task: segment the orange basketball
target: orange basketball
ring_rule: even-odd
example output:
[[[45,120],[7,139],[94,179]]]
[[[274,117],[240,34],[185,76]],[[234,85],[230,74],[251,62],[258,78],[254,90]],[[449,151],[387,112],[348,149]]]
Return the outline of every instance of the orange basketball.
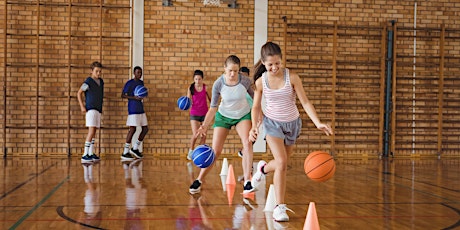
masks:
[[[332,156],[328,153],[321,151],[316,151],[309,154],[306,158],[304,164],[304,169],[307,176],[312,180],[318,182],[322,182],[326,181],[331,178],[334,174],[336,169],[335,162]]]

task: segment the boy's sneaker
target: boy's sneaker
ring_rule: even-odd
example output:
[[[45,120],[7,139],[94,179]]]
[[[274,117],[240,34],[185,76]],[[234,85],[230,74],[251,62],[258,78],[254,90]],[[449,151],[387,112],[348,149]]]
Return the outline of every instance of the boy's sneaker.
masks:
[[[91,158],[93,162],[97,162],[101,160],[100,159],[97,155],[93,153],[94,154],[90,155]]]
[[[92,157],[87,154],[83,155],[81,159],[81,163],[92,163],[93,161]]]
[[[121,155],[121,160],[124,161],[133,161],[134,159],[134,157],[129,153],[125,153]]]
[[[131,148],[130,151],[130,153],[136,157],[137,158],[143,158],[143,154],[137,149],[138,150],[135,150]]]
[[[192,184],[189,189],[190,194],[195,194],[200,192],[201,188],[201,184],[202,184],[199,180],[195,180]]]
[[[243,156],[242,150],[239,150],[238,152],[238,156],[242,158]]]
[[[287,210],[293,212],[292,210],[286,207],[286,204],[280,204],[276,206],[273,211],[273,219],[278,222],[282,222],[289,221],[289,217],[286,212]]]
[[[255,188],[252,186],[251,181],[248,181],[244,186],[243,194],[247,194],[252,192],[255,191]]]
[[[256,190],[258,186],[265,177],[265,175],[262,171],[262,167],[266,165],[267,163],[263,160],[262,160],[258,162],[257,169],[256,173],[253,176],[251,181],[252,185]]]
[[[187,160],[192,160],[192,156],[193,150],[189,150],[188,154],[187,155]]]

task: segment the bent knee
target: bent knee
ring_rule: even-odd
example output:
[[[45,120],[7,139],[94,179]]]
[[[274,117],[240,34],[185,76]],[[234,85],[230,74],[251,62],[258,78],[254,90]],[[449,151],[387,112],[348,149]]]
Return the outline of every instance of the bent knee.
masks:
[[[283,159],[279,159],[275,160],[275,166],[277,170],[283,171],[287,171],[287,160]]]

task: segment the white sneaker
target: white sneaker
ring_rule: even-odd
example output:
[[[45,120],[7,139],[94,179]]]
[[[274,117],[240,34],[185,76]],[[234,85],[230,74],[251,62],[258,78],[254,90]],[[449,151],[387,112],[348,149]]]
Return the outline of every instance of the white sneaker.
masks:
[[[192,160],[192,156],[193,150],[189,150],[187,157],[187,160]]]
[[[286,204],[280,204],[276,206],[273,211],[273,219],[278,222],[282,222],[289,221],[289,217],[286,212],[286,210],[293,212],[292,210],[286,207]]]
[[[262,171],[262,167],[266,165],[268,163],[263,160],[262,160],[258,162],[257,169],[256,173],[253,176],[251,182],[252,186],[256,189],[258,189],[258,187],[263,179],[265,178],[265,174]]]

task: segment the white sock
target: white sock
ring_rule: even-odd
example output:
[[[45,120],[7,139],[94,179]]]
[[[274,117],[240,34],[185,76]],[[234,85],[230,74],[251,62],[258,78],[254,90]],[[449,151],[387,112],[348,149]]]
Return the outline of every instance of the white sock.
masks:
[[[94,151],[94,145],[95,141],[94,137],[91,141],[91,142],[88,155],[91,155],[89,156],[93,155]]]
[[[88,155],[88,153],[90,149],[91,142],[85,142],[84,153],[83,155]]]
[[[125,143],[124,148],[123,154],[127,154],[129,152],[130,144],[131,143]]]
[[[133,150],[137,150],[142,143],[143,142],[138,140],[134,143],[133,148]]]

